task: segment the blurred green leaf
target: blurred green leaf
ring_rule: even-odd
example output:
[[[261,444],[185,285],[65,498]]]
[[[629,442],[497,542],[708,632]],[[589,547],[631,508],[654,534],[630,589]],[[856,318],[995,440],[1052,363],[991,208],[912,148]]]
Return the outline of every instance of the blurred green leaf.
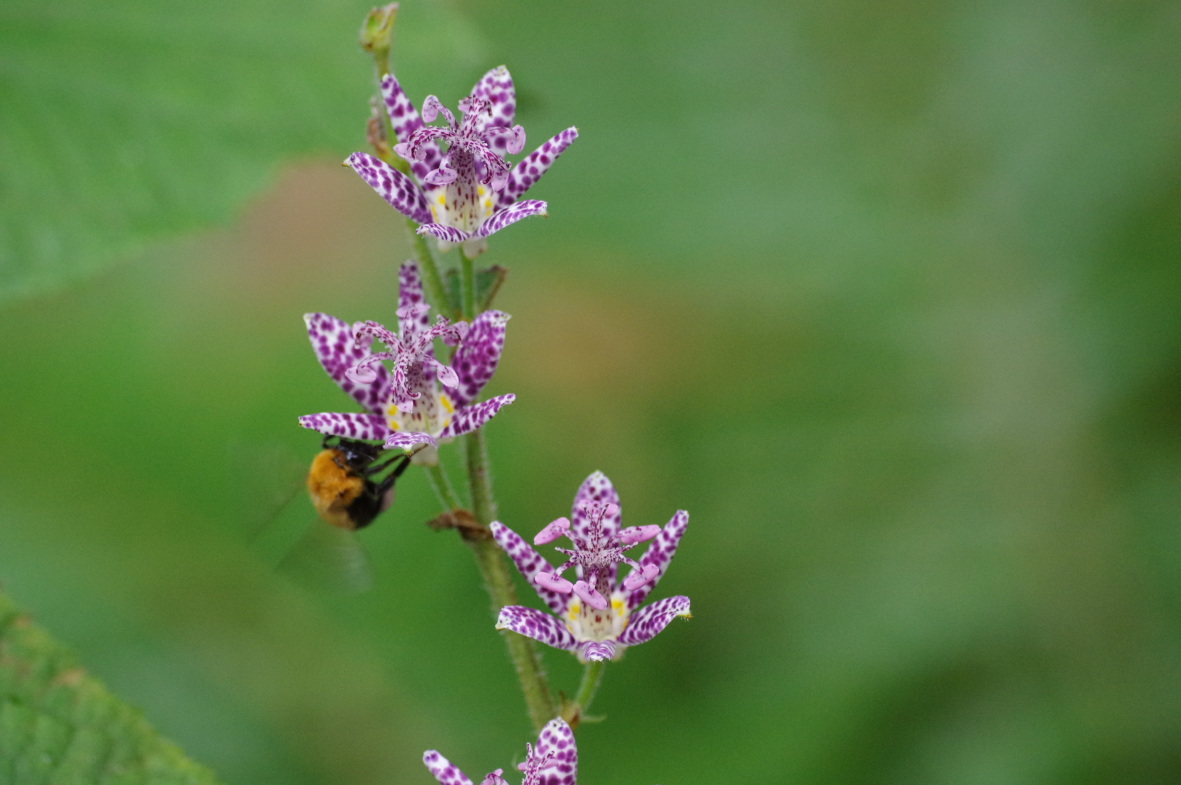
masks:
[[[362,6],[326,0],[294,7],[278,1],[145,4],[129,0],[48,5],[27,0],[15,0],[0,7],[0,89],[5,105],[0,127],[0,303],[61,286],[131,254],[151,240],[227,221],[248,199],[270,186],[279,162],[320,149],[342,157],[363,144],[371,66],[355,44]],[[456,24],[430,3],[421,3],[410,16],[413,47],[448,52],[458,50]]]
[[[78,665],[73,655],[16,609],[6,596],[0,593],[0,780],[18,785],[53,782],[57,785],[115,783],[130,785],[137,783],[216,783],[213,773],[186,758],[180,749],[157,734],[136,710],[120,701]]]

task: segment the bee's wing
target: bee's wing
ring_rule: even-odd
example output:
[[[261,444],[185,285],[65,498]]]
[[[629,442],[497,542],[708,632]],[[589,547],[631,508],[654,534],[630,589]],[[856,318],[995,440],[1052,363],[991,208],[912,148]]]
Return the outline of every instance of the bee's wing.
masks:
[[[358,593],[370,589],[373,583],[372,570],[369,558],[355,533],[334,527],[316,519],[279,562],[276,569],[301,585],[314,590],[326,590],[343,593]]]
[[[303,459],[290,446],[279,444],[264,444],[242,441],[227,445],[225,486],[234,500],[235,508],[241,511],[241,521],[245,536],[253,541],[264,537],[286,508],[299,506],[293,503],[300,497],[306,497],[307,460]]]
[[[243,525],[251,547],[265,565],[312,589],[353,593],[366,590],[373,582],[368,558],[354,533],[334,528],[318,518],[308,497],[306,481],[310,459],[299,458],[294,451],[284,446],[232,445],[227,463],[230,475],[228,483],[241,497],[239,504],[243,512]]]

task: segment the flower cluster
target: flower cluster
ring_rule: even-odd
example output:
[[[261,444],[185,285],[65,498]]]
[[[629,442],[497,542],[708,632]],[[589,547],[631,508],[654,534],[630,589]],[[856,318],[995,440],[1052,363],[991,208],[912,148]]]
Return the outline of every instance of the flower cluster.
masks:
[[[361,412],[308,414],[298,419],[302,426],[339,439],[359,441],[348,448],[365,457],[380,455],[381,448],[412,453],[385,481],[389,485],[410,462],[429,466],[441,499],[456,519],[471,520],[472,540],[487,583],[502,604],[514,601],[508,573],[484,567],[504,551],[553,613],[507,604],[499,612],[495,626],[573,653],[585,664],[617,660],[626,648],[651,640],[677,617],[690,617],[690,598],[676,595],[643,605],[670,565],[688,525],[688,513],[679,510],[665,526],[648,525],[623,528],[619,495],[604,473],[593,472],[577,491],[571,516],[552,521],[529,543],[505,525],[491,520],[491,490],[479,450],[468,450],[468,468],[474,514],[461,509],[438,458],[439,446],[483,426],[516,397],[510,393],[479,401],[503,354],[508,314],[494,310],[462,314],[471,320],[454,322],[439,314],[432,323],[419,263],[408,261],[400,269],[396,332],[373,320],[350,324],[321,312],[305,315],[310,341],[324,371],[363,408]],[[381,79],[381,93],[396,141],[391,151],[378,131],[370,136],[383,159],[358,151],[345,162],[392,206],[418,224],[417,233],[436,237],[442,250],[461,244],[465,257],[459,279],[466,311],[477,300],[470,258],[486,249],[486,238],[526,216],[547,214],[546,202],[522,198],[579,134],[574,126],[563,131],[511,166],[505,157],[525,150],[525,131],[515,120],[515,87],[506,67],[492,68],[458,104],[459,118],[433,94],[425,98],[420,115],[392,73]],[[560,717],[548,721],[520,765],[524,785],[576,785],[578,757],[572,726]],[[424,763],[440,785],[472,785],[472,780],[437,751],[425,752]],[[396,3],[372,11],[365,39],[374,52],[386,48]],[[537,727],[560,709],[575,721],[591,698],[581,692],[576,704],[529,706]],[[343,466],[332,456],[350,488],[365,487],[381,458]],[[432,255],[426,249],[421,260],[436,297],[447,296]],[[565,538],[571,547],[556,547],[562,562],[555,568],[533,548]],[[484,777],[481,785],[509,785],[501,768]],[[447,358],[436,356],[437,343],[450,348]],[[523,685],[527,685],[522,658],[516,660]],[[543,696],[548,692],[544,675],[538,674]],[[641,557],[628,553],[647,542]],[[588,664],[588,674],[603,666]]]
[[[622,528],[619,496],[609,479],[599,471],[588,477],[575,496],[572,520],[561,517],[544,528],[534,539],[535,544],[545,544],[566,535],[575,547],[556,549],[570,558],[554,570],[524,539],[499,521],[490,524],[494,536],[554,615],[523,606],[509,606],[501,609],[496,628],[512,630],[559,649],[575,652],[583,662],[616,659],[625,647],[646,642],[662,631],[675,617],[690,617],[690,599],[683,596],[669,597],[640,608],[669,565],[688,524],[688,512],[678,511],[665,527],[649,526]],[[633,561],[624,552],[646,539],[653,541],[640,561]],[[574,565],[578,581],[573,584],[559,575]],[[621,562],[633,568],[626,579],[619,581],[618,566]]]
[[[540,735],[536,746],[527,745],[526,760],[517,767],[525,775],[521,785],[575,785],[577,772],[577,752],[573,730],[563,719],[554,719],[547,724]],[[440,785],[472,785],[472,780],[435,750],[424,753],[424,763]],[[507,785],[503,769],[496,769],[485,777],[481,785]]]
[[[318,313],[304,316],[313,348],[327,374],[365,409],[365,413],[323,413],[300,416],[299,424],[322,433],[351,439],[382,440],[387,448],[408,449],[424,443],[430,446],[415,454],[413,461],[425,464],[437,463],[437,445],[483,426],[504,406],[516,400],[514,394],[501,395],[477,404],[479,393],[494,374],[503,350],[508,315],[499,311],[484,311],[471,323],[451,324],[441,315],[432,326],[417,265],[407,261],[400,270],[399,332],[395,334],[373,321],[352,326],[332,316]],[[436,337],[457,348],[450,367],[434,357],[433,344]],[[371,344],[374,338],[387,345],[388,351],[373,352]]]
[[[421,117],[393,74],[386,75],[381,84],[382,97],[396,138],[395,153],[410,163],[411,176],[364,152],[353,153],[345,162],[394,208],[419,224],[418,233],[436,236],[443,250],[460,243],[469,257],[485,251],[487,237],[527,216],[547,214],[545,201],[520,199],[579,135],[575,127],[565,129],[511,167],[503,156],[520,153],[525,147],[525,130],[514,122],[516,104],[514,84],[506,67],[492,68],[459,103],[461,121],[432,94],[424,102]],[[447,125],[430,126],[441,114]]]

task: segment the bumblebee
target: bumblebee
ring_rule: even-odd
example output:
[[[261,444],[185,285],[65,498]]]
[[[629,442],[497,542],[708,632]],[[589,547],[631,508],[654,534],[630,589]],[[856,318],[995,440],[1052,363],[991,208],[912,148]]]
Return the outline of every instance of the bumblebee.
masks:
[[[307,476],[307,486],[311,500],[317,512],[324,521],[340,529],[351,531],[366,527],[393,503],[395,482],[410,464],[410,457],[400,453],[388,454],[382,447],[360,441],[338,437],[325,437],[322,452],[316,455]]]

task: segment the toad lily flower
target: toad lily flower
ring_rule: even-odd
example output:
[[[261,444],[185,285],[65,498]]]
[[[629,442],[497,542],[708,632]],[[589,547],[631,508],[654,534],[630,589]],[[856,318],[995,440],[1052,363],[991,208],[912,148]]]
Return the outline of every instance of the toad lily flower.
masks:
[[[677,616],[690,617],[690,599],[683,596],[669,597],[639,608],[670,564],[688,523],[688,512],[678,511],[664,528],[653,525],[622,529],[618,494],[606,476],[597,471],[582,484],[575,498],[572,520],[561,517],[545,527],[533,541],[541,545],[566,535],[575,547],[556,549],[569,558],[559,568],[553,568],[524,539],[498,521],[491,524],[492,534],[556,616],[530,608],[510,605],[501,610],[495,627],[526,635],[553,647],[575,652],[583,662],[617,658],[625,647],[649,641]],[[649,539],[653,542],[638,562],[624,555],[632,546]],[[632,567],[631,573],[620,583],[617,574],[619,561]],[[560,575],[574,565],[578,580],[572,584]]]
[[[517,767],[525,775],[521,785],[576,785],[577,769],[577,751],[573,732],[567,723],[561,719],[553,719],[542,729],[536,747],[527,744],[527,759]],[[423,762],[441,785],[472,785],[472,780],[439,753],[431,749],[424,754]],[[498,769],[486,775],[481,785],[509,785],[503,777],[504,769]]]
[[[480,391],[493,375],[503,349],[508,315],[498,311],[484,311],[469,326],[465,321],[452,325],[442,316],[431,326],[418,268],[413,262],[406,262],[400,271],[399,334],[395,334],[375,322],[363,322],[353,326],[327,314],[307,314],[305,319],[313,348],[326,372],[365,409],[366,413],[321,413],[300,417],[300,425],[323,433],[355,439],[383,440],[386,448],[408,449],[423,442],[431,446],[414,454],[414,462],[430,465],[437,462],[437,444],[480,427],[516,397],[509,393],[475,404]],[[458,345],[451,368],[434,357],[432,346],[435,337],[450,345]],[[373,352],[368,345],[375,337],[388,346],[388,352]]]
[[[546,214],[547,203],[537,200],[519,200],[579,134],[574,126],[564,130],[510,168],[503,155],[521,153],[525,144],[525,131],[514,122],[516,104],[513,80],[504,66],[490,70],[459,103],[460,121],[433,94],[424,101],[421,117],[392,73],[382,79],[382,95],[398,142],[393,151],[410,162],[411,177],[375,157],[359,151],[345,161],[394,208],[419,224],[418,233],[436,236],[443,250],[462,243],[465,253],[472,258],[486,249],[486,237],[529,215]],[[430,126],[441,113],[447,126]]]

